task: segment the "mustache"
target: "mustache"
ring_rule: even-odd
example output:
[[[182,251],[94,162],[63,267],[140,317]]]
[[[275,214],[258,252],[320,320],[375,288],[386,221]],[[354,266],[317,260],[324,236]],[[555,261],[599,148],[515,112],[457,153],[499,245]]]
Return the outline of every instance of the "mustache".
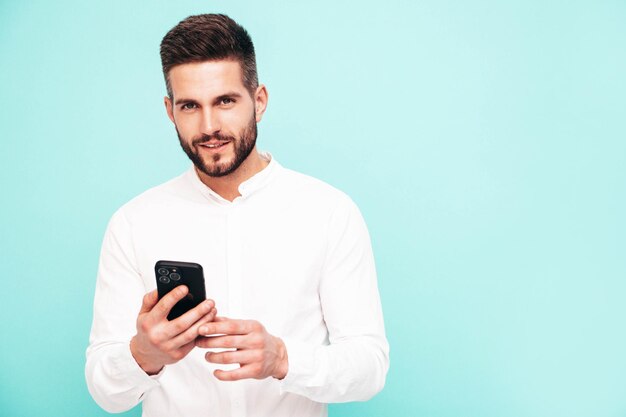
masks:
[[[224,135],[220,133],[214,133],[216,134],[208,135],[204,134],[192,140],[192,146],[198,145],[212,140],[223,141],[234,141],[236,137],[229,135]]]

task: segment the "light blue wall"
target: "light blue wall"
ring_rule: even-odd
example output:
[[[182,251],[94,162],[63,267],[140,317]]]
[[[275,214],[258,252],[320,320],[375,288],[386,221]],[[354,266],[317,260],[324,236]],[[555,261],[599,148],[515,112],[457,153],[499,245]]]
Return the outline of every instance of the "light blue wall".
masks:
[[[163,86],[158,50],[161,37],[182,18],[199,12],[226,12],[249,29],[256,44],[260,77],[270,90],[270,107],[260,127],[260,148],[270,150],[283,165],[319,177],[349,193],[360,206],[369,225],[375,250],[392,360],[386,390],[368,403],[331,406],[331,416],[533,417],[626,416],[626,388],[626,4],[622,1],[422,1],[199,2],[195,1],[105,1],[0,1],[0,164],[1,168],[0,273],[0,416],[104,416],[87,394],[83,372],[99,248],[106,222],[115,209],[136,194],[183,171],[188,165],[162,106]]]

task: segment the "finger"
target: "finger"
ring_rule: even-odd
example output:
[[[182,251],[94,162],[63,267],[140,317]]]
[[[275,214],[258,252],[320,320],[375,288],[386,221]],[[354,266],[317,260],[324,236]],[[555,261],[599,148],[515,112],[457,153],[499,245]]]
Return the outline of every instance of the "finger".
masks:
[[[212,352],[205,353],[205,359],[209,362],[219,364],[230,364],[237,363],[242,365],[257,362],[261,362],[263,359],[263,352],[259,350],[234,350],[236,351]]]
[[[200,335],[228,334],[241,335],[247,334],[255,330],[259,330],[263,327],[258,322],[251,320],[237,320],[218,317],[213,322],[202,326],[199,330]]]
[[[222,381],[234,381],[243,379],[256,378],[258,377],[258,372],[257,368],[253,365],[248,364],[236,369],[227,371],[221,370],[214,370],[214,376],[218,379]]]
[[[151,311],[158,301],[158,293],[156,289],[145,294],[142,301],[142,305],[139,314],[147,313]]]
[[[208,323],[212,322],[217,314],[217,312],[216,308],[212,308],[208,314],[207,314],[199,320],[198,321],[194,327],[195,332],[195,336],[197,339],[199,332],[199,327],[207,323]]]
[[[213,300],[205,300],[189,311],[177,318],[171,321],[167,325],[167,329],[165,332],[171,339],[182,333],[190,329],[193,325],[197,323],[214,308],[214,304]],[[199,323],[194,330],[197,335],[197,329],[200,325]]]
[[[195,340],[198,334],[198,328],[205,323],[211,321],[217,312],[215,308],[212,308],[211,311],[183,332],[171,339],[169,347],[173,349],[177,349],[182,346],[190,344],[195,347]]]
[[[208,315],[215,306],[215,301],[208,299],[202,302],[179,317],[171,321],[170,324],[181,328],[181,331],[185,330],[191,326],[192,324],[196,323],[205,316]]]
[[[152,311],[153,316],[155,320],[159,321],[165,319],[174,305],[184,297],[188,294],[188,288],[184,285],[180,285],[169,292],[161,298]]]
[[[196,341],[195,345],[202,348],[245,348],[249,347],[245,342],[247,336],[235,335],[228,335],[226,336],[220,336],[198,337]]]
[[[217,310],[214,306],[205,316],[198,321],[199,325],[198,327],[203,324],[214,321],[214,320],[217,315]]]

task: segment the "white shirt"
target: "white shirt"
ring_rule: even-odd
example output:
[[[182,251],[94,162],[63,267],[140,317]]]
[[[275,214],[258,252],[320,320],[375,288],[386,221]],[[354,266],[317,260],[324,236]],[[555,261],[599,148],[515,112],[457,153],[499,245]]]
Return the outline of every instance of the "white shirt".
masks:
[[[100,406],[110,412],[122,412],[143,401],[143,416],[193,417],[198,416],[287,416],[310,417],[327,415],[326,403],[367,400],[383,388],[388,367],[388,351],[370,241],[365,224],[355,204],[343,193],[320,181],[284,168],[272,158],[268,166],[239,187],[240,196],[232,202],[225,200],[202,183],[193,168],[177,178],[147,191],[126,204],[113,215],[104,237],[95,294],[93,324],[87,351],[86,376],[89,391]],[[195,348],[182,360],[166,367],[156,376],[149,376],[139,367],[130,353],[129,342],[136,332],[136,321],[144,293],[156,288],[154,265],[159,260],[194,262],[203,265],[207,297],[215,300],[219,315],[233,318],[259,320],[270,333],[283,339],[287,349],[289,368],[286,378],[221,382],[212,375],[214,369],[229,369],[224,365],[210,364],[204,359],[205,349]]]

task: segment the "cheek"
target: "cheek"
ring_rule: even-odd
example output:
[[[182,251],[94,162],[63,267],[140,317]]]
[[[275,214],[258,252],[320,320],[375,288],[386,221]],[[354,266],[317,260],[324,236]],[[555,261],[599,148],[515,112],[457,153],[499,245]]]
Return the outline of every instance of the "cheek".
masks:
[[[251,113],[247,111],[237,111],[235,112],[227,112],[223,115],[222,120],[222,126],[232,131],[237,131],[246,126],[249,122]]]
[[[194,138],[199,132],[197,120],[189,115],[176,115],[175,122],[176,128],[181,136],[186,139]]]

